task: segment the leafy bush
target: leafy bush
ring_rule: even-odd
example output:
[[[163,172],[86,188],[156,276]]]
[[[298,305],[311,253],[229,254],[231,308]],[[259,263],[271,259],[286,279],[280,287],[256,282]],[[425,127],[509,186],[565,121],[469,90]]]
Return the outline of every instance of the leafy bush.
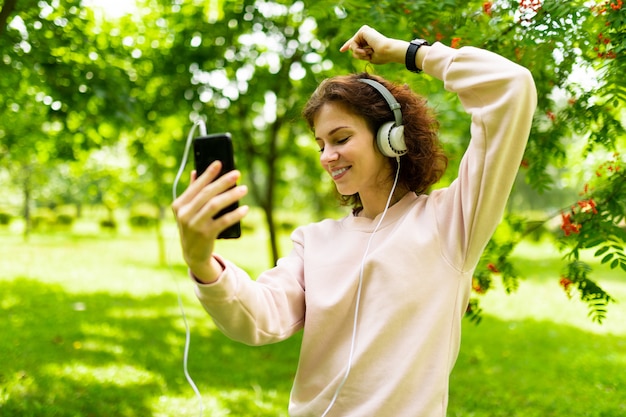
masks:
[[[9,213],[8,212],[0,211],[0,224],[1,226],[5,226],[9,225],[11,221],[13,216]]]
[[[67,214],[61,214],[56,216],[56,225],[63,226],[69,226],[73,224],[75,220],[75,217],[71,215]]]
[[[54,212],[56,215],[55,222],[55,226],[64,228],[73,225],[77,217],[76,208],[73,206],[68,205],[64,205],[56,208]]]
[[[154,227],[158,223],[159,217],[159,212],[158,208],[152,205],[148,204],[141,204],[136,206],[131,209],[129,218],[129,222],[132,227],[139,228],[147,228]]]
[[[116,230],[117,228],[117,224],[114,220],[104,219],[102,220],[101,220],[99,224],[101,229],[112,230]]]
[[[31,218],[31,223],[33,230],[42,230],[47,229],[53,226],[56,222],[56,215],[52,209],[46,208],[38,208],[32,213]]]

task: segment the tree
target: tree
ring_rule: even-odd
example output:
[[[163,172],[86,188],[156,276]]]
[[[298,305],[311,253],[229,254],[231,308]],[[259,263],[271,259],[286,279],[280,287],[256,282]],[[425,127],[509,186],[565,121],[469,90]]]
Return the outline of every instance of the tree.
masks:
[[[219,111],[226,120],[222,123],[234,132],[243,151],[242,163],[248,173],[253,199],[263,209],[270,236],[270,247],[274,264],[280,255],[278,250],[275,213],[280,194],[283,198],[298,189],[298,183],[306,182],[308,191],[304,196],[309,201],[315,201],[314,194],[320,188],[306,177],[306,181],[299,180],[299,175],[289,176],[289,172],[299,172],[303,164],[314,168],[313,154],[302,149],[300,137],[306,136],[298,116],[307,95],[307,86],[315,85],[315,74],[324,71],[321,45],[312,34],[316,22],[306,18],[302,3],[288,4],[252,2],[244,10],[244,14],[225,15],[224,21],[232,28],[234,19],[238,21],[239,35],[228,43],[225,66],[214,71],[222,72],[231,80],[237,80],[240,87],[239,99],[231,100],[228,110]],[[230,84],[218,92],[223,97],[228,95]],[[304,149],[314,146],[311,138]],[[236,116],[232,122],[227,114]],[[320,172],[318,166],[313,172]]]
[[[210,131],[230,131],[234,139],[238,165],[245,173],[254,203],[263,209],[270,238],[271,262],[275,263],[279,256],[275,210],[287,199],[299,183],[305,183],[307,191],[302,193],[301,200],[316,201],[320,186],[308,176],[295,175],[303,165],[313,167],[314,176],[320,173],[313,153],[303,151],[302,140],[305,130],[298,116],[306,94],[302,91],[315,84],[314,75],[327,69],[314,45],[319,44],[311,33],[315,23],[305,17],[302,3],[289,3],[248,1],[244,2],[226,2],[216,10],[210,5],[183,4],[177,7],[175,13],[161,12],[165,32],[159,36],[173,39],[160,68],[146,53],[146,59],[155,65],[152,77],[159,76],[168,88],[167,96],[186,100],[186,107],[172,104],[186,110],[192,118],[205,117]],[[146,110],[162,116],[163,96],[153,103],[160,107]],[[145,95],[140,101],[144,104],[151,101]],[[152,51],[163,54],[163,47]],[[143,147],[146,142],[141,140],[136,143]],[[172,75],[171,68],[176,68],[178,72]],[[170,86],[180,86],[177,91]],[[142,93],[150,90],[142,87]]]
[[[108,46],[107,35],[100,32],[89,9],[82,8],[79,0],[60,0],[53,6],[47,2],[22,1],[5,1],[0,12],[0,55],[0,89],[12,93],[0,95],[0,136],[2,143],[0,150],[0,163],[10,166],[10,170],[21,185],[24,197],[23,212],[26,221],[25,236],[29,233],[31,201],[34,191],[33,178],[45,179],[45,168],[60,162],[76,160],[81,152],[116,140],[119,126],[132,121],[132,99],[128,93],[128,76],[123,67],[124,62],[114,56],[115,51]]]
[[[626,11],[621,0],[584,1],[530,0],[461,1],[445,0],[363,2],[228,0],[213,2],[139,1],[138,12],[113,21],[99,18],[77,0],[41,1],[5,1],[0,12],[0,88],[13,94],[0,96],[0,163],[24,180],[25,216],[36,187],[30,179],[45,177],[31,170],[69,161],[88,161],[91,150],[122,142],[141,173],[133,182],[143,194],[132,198],[150,200],[163,214],[170,201],[170,188],[191,122],[204,117],[211,132],[230,131],[234,137],[238,163],[250,185],[252,202],[263,208],[268,229],[273,263],[277,258],[277,208],[297,209],[331,207],[332,183],[324,178],[315,154],[310,133],[299,116],[301,106],[319,82],[327,76],[367,69],[409,84],[429,97],[447,129],[441,134],[453,161],[443,185],[454,176],[454,166],[466,144],[469,121],[454,97],[428,76],[415,77],[398,66],[371,67],[338,52],[339,47],[364,22],[391,36],[407,39],[420,37],[458,47],[469,45],[490,49],[531,69],[537,85],[539,104],[516,192],[505,218],[488,247],[476,271],[474,286],[477,295],[489,290],[498,276],[509,292],[517,288],[521,274],[509,259],[519,240],[534,234],[555,216],[562,222],[554,243],[564,255],[564,268],[558,279],[569,295],[575,290],[589,305],[593,320],[601,321],[612,297],[604,291],[588,265],[581,261],[581,252],[591,250],[601,262],[626,270],[624,223],[626,208],[624,156],[618,153],[626,144],[624,128],[626,89],[623,83]],[[537,198],[556,190],[564,197],[544,200],[541,217],[524,218],[518,193]],[[472,302],[473,314],[479,310],[477,299]]]

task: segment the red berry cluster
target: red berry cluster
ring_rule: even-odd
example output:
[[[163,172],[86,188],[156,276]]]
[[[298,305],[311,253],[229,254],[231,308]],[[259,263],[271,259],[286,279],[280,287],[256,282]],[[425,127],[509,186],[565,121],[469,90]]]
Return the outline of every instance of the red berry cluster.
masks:
[[[587,198],[579,201],[571,207],[570,212],[561,214],[562,221],[561,228],[566,236],[579,233],[582,228],[582,224],[576,223],[573,219],[578,213],[587,213],[593,215],[598,214],[598,211],[596,203],[593,198]],[[588,185],[585,185],[585,190],[588,190]]]
[[[570,236],[573,232],[575,234],[579,233],[582,228],[582,224],[577,223],[573,218],[580,213],[587,213],[593,215],[598,214],[598,211],[596,203],[593,198],[589,198],[585,199],[582,199],[570,208],[570,212],[566,213],[565,212],[561,213],[561,217],[562,221],[561,228],[566,236]],[[585,185],[585,190],[587,190],[589,186]]]
[[[597,11],[598,15],[604,14],[608,9],[607,6],[611,8],[610,9],[614,11],[620,11],[623,5],[623,0],[611,0],[606,2],[601,5],[601,6]]]
[[[587,184],[585,184],[583,190],[580,194],[582,198],[574,205],[570,208],[569,212],[561,212],[561,228],[566,236],[579,233],[582,228],[582,224],[578,223],[575,219],[581,220],[599,213],[596,201],[589,194],[592,188]],[[609,176],[620,171],[621,165],[619,157],[619,153],[614,153],[612,159],[601,164],[596,170],[595,175],[599,177]]]
[[[489,1],[485,1],[482,6],[483,12],[489,16],[493,15],[492,14],[492,10],[493,2]]]
[[[524,24],[529,24],[534,17],[541,8],[543,4],[543,0],[520,0],[519,3],[520,21]]]
[[[543,0],[520,0],[519,5],[521,9],[529,9],[535,12],[537,12],[542,6]]]
[[[597,38],[596,45],[593,50],[597,53],[597,57],[601,59],[616,59],[616,53],[612,49],[608,49],[611,47],[611,39],[603,34],[604,33],[599,33]]]
[[[566,277],[561,277],[560,281],[559,282],[560,285],[565,291],[569,298],[570,296],[571,298],[571,286],[573,283],[573,281]]]
[[[562,221],[561,227],[566,237],[574,233],[579,233],[583,225],[572,222],[572,218],[573,212],[569,213],[561,213]]]
[[[487,290],[481,286],[481,284],[479,280],[475,278],[473,278],[472,283],[472,287],[473,291],[479,294],[485,294]]]
[[[619,172],[621,168],[619,161],[619,153],[613,153],[613,159],[605,162],[600,165],[596,171],[596,176],[601,177],[608,174],[608,175]]]

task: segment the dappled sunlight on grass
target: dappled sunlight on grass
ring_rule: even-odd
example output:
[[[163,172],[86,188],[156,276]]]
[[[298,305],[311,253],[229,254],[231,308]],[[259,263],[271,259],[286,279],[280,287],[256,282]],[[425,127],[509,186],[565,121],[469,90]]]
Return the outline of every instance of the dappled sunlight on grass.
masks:
[[[132,318],[144,318],[148,319],[152,318],[156,318],[160,316],[162,312],[159,310],[155,310],[153,307],[151,308],[136,309],[130,310],[125,307],[117,307],[112,309],[108,312],[108,316],[115,318],[123,318],[127,319]]]
[[[207,402],[218,404],[203,415],[240,415],[279,416],[285,410],[298,352],[298,337],[291,342],[257,349],[232,342],[217,332],[211,320],[194,299],[186,268],[179,263],[163,267],[156,266],[156,248],[149,235],[97,239],[71,236],[34,236],[29,243],[0,235],[0,252],[12,254],[0,260],[0,333],[13,336],[0,338],[0,416],[93,416],[98,417],[197,416],[199,410],[196,398],[183,373],[184,325],[179,308],[176,291],[180,289],[187,317],[192,329],[189,371]]]
[[[189,371],[203,396],[204,417],[235,416],[284,417],[298,358],[301,334],[279,344],[253,348],[231,341],[221,334],[195,299],[187,272],[177,252],[177,237],[168,238],[169,266],[158,266],[154,236],[146,233],[102,238],[69,235],[35,236],[28,243],[0,233],[0,250],[5,255],[0,261],[0,416],[65,417],[84,416],[97,417],[199,417],[199,404],[183,373],[184,326],[176,295],[180,289],[191,332]],[[526,277],[515,294],[507,295],[498,287],[481,298],[484,320],[478,327],[466,320],[460,356],[451,381],[450,417],[614,417],[626,414],[626,374],[614,370],[626,368],[626,284],[618,272],[592,266],[607,277],[599,282],[622,303],[610,305],[606,321],[602,326],[590,321],[585,304],[567,298],[558,283],[560,260],[543,246],[521,245],[514,261]],[[219,242],[220,251],[255,274],[268,266],[266,243],[259,234],[234,242]]]
[[[452,375],[449,417],[543,417],[551,415],[559,416],[614,417],[626,415],[626,373],[615,370],[626,369],[626,338],[610,335],[594,335],[577,328],[548,321],[525,319],[508,321],[488,315],[479,326],[469,325],[465,327],[460,356]]]
[[[202,402],[204,409],[203,417],[260,416],[287,417],[286,405],[277,408],[276,404],[281,403],[283,399],[278,397],[276,392],[251,388],[249,389],[225,390],[210,390],[204,393]],[[161,397],[153,410],[152,417],[166,417],[182,415],[200,417],[200,404],[188,398],[166,396]]]
[[[615,370],[626,369],[626,284],[622,270],[614,270],[594,260],[591,253],[583,253],[584,260],[590,263],[600,285],[619,301],[609,305],[607,317],[602,324],[593,322],[588,315],[587,305],[575,297],[569,298],[559,284],[560,272],[563,264],[557,251],[545,242],[538,244],[520,244],[515,253],[514,263],[524,278],[518,290],[511,294],[506,294],[495,276],[495,288],[479,299],[485,317],[480,325],[465,323],[461,352],[451,380],[450,417],[527,417],[562,416],[609,417],[626,416],[626,373]]]
[[[588,252],[585,258],[592,266],[592,274],[598,278],[598,283],[618,302],[609,304],[606,319],[600,324],[592,321],[588,315],[588,306],[578,299],[575,291],[570,299],[559,284],[560,274],[563,264],[557,252],[546,244],[535,245],[521,244],[515,254],[513,261],[522,276],[519,289],[511,294],[505,294],[496,276],[494,276],[495,288],[480,298],[481,306],[486,314],[493,314],[502,319],[517,320],[526,318],[564,324],[597,334],[613,334],[626,336],[626,277],[621,269],[612,269],[595,261]]]
[[[84,342],[74,342],[73,345],[75,349],[80,349],[84,351],[99,352],[107,353],[113,356],[119,356],[124,354],[124,349],[120,344],[97,342],[88,340]]]
[[[40,371],[42,375],[51,378],[63,378],[86,384],[92,384],[96,383],[101,384],[114,385],[122,387],[128,386],[129,387],[154,384],[162,385],[162,381],[158,381],[154,374],[138,367],[126,365],[109,364],[106,366],[88,366],[80,362],[75,362],[61,365],[57,364],[43,365]]]

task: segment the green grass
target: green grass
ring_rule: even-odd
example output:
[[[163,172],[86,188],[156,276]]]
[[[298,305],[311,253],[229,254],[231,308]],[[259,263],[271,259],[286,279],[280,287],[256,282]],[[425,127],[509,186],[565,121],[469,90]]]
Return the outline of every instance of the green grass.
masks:
[[[461,352],[451,379],[450,417],[544,417],[548,416],[591,417],[626,417],[626,276],[618,270],[611,270],[586,257],[593,267],[593,273],[603,287],[619,302],[609,306],[607,319],[601,325],[590,321],[586,304],[574,298],[569,299],[559,285],[562,263],[557,253],[550,245],[545,243],[535,245],[521,244],[516,253],[515,264],[525,277],[516,293],[507,295],[501,290],[490,292],[480,300],[486,316],[480,325],[465,323]]]
[[[199,416],[199,403],[183,374],[184,325],[176,299],[179,290],[192,331],[189,371],[203,396],[204,416],[286,416],[288,397],[297,362],[300,337],[271,346],[252,348],[230,341],[219,332],[196,301],[180,257],[176,232],[171,224],[166,229],[168,253],[171,266],[157,266],[157,243],[151,234],[123,232],[117,236],[101,235],[86,226],[80,232],[34,235],[26,244],[15,231],[0,231],[0,416],[72,417],[77,416],[155,416]],[[611,305],[606,322],[601,326],[588,320],[586,306],[575,300],[569,300],[558,286],[560,263],[548,246],[521,246],[517,263],[528,277],[515,294],[507,296],[498,288],[480,301],[486,315],[479,326],[466,321],[460,357],[451,378],[450,417],[542,416],[626,416],[626,281],[623,274],[598,268],[602,283],[621,303]],[[255,272],[267,265],[267,247],[262,233],[236,242],[220,242],[220,251]]]

